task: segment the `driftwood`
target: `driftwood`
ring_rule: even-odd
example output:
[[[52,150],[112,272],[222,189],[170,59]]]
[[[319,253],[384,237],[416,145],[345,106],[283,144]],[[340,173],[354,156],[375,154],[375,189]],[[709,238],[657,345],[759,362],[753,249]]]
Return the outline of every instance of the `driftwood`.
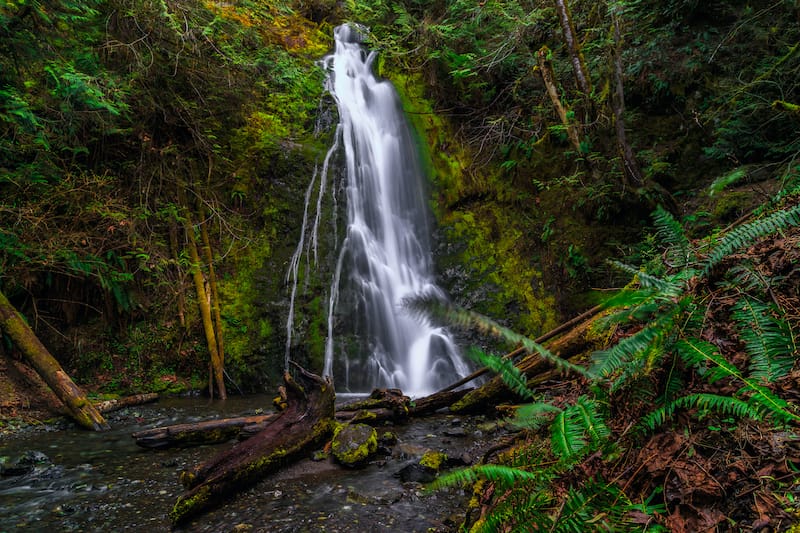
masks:
[[[287,372],[284,376],[288,403],[286,408],[266,424],[265,428],[250,439],[240,442],[206,462],[183,472],[180,480],[188,491],[179,497],[170,515],[174,524],[181,523],[242,490],[247,488],[284,465],[303,457],[310,451],[323,444],[332,435],[335,395],[331,381],[299,369],[296,382]]]
[[[4,294],[0,291],[0,331],[4,332],[19,348],[25,358],[31,365],[69,411],[73,419],[83,427],[97,431],[108,429],[109,425],[102,415],[87,398],[83,390],[75,384],[58,362],[41,342],[33,331],[7,299]]]
[[[119,410],[128,407],[149,403],[158,400],[159,396],[157,393],[143,393],[116,399],[94,402],[95,408],[102,413],[107,413]]]

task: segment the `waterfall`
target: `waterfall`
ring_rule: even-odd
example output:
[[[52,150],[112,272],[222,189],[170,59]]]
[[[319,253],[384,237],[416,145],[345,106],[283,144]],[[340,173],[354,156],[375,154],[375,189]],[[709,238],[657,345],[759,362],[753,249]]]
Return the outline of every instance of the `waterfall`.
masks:
[[[335,28],[335,51],[321,62],[327,73],[326,88],[335,99],[339,114],[335,143],[326,157],[326,164],[335,150],[343,160],[343,180],[339,189],[331,187],[334,198],[338,191],[345,196],[346,226],[330,288],[324,374],[333,376],[338,391],[368,392],[377,387],[396,387],[413,396],[428,394],[457,380],[469,371],[448,331],[431,323],[426,317],[407,313],[402,304],[405,298],[421,293],[445,296],[434,280],[424,176],[415,144],[395,91],[388,81],[376,79],[371,68],[376,55],[363,49],[363,29],[356,26],[346,25]],[[299,260],[293,258],[294,269]]]

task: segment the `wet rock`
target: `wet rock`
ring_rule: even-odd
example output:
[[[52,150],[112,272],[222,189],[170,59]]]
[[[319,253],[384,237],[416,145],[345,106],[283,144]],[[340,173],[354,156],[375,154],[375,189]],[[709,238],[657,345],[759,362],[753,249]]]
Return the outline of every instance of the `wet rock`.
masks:
[[[48,456],[41,452],[37,451],[26,451],[14,461],[4,463],[0,468],[0,473],[4,476],[19,476],[32,473],[37,466],[45,466],[52,465],[52,462]]]
[[[454,427],[443,430],[445,435],[451,437],[467,437],[467,431],[462,427]]]
[[[419,464],[419,463],[414,462],[408,464],[399,470],[394,476],[399,478],[404,483],[408,482],[425,483],[429,483],[435,479],[435,473],[428,468]]]
[[[353,467],[358,467],[364,465],[369,458],[377,451],[378,443],[377,433],[375,429],[368,425],[364,424],[350,424],[338,427],[335,431],[331,448],[334,457],[338,462],[346,466]]]

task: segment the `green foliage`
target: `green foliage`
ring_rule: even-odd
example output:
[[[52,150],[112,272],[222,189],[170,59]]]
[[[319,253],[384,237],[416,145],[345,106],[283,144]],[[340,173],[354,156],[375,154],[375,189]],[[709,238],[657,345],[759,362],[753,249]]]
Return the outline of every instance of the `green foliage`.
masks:
[[[775,316],[775,309],[753,298],[745,296],[732,307],[732,318],[737,324],[741,339],[745,344],[747,352],[750,358],[749,370],[752,377],[763,382],[772,382],[788,374],[794,365],[797,348],[789,323],[784,319],[780,319]]]

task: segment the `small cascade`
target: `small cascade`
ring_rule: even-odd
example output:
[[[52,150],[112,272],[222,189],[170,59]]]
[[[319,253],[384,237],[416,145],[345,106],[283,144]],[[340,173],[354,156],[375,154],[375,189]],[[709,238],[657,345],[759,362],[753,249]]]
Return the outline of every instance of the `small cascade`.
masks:
[[[339,113],[336,141],[326,157],[319,179],[327,182],[328,164],[333,154],[342,159],[343,181],[340,186],[347,208],[346,227],[331,284],[328,306],[328,333],[323,374],[333,376],[339,392],[368,392],[377,387],[401,388],[408,395],[419,396],[433,392],[463,377],[469,370],[447,330],[432,324],[426,317],[406,312],[402,300],[420,294],[445,296],[435,283],[429,242],[430,231],[424,177],[415,144],[395,91],[388,81],[376,79],[371,67],[376,55],[363,48],[363,28],[345,24],[335,29],[335,51],[321,62],[327,73],[326,87],[335,100]],[[294,278],[293,296],[297,285],[297,270],[304,244],[302,236],[288,274]],[[324,184],[320,184],[314,226],[318,228]],[[305,247],[313,246],[316,259],[316,237],[314,233]],[[303,226],[304,235],[309,214],[305,212]],[[306,194],[306,212],[311,194]],[[291,333],[292,319],[291,315],[287,326]],[[314,174],[309,192],[318,177]],[[334,201],[338,189],[332,186]]]

